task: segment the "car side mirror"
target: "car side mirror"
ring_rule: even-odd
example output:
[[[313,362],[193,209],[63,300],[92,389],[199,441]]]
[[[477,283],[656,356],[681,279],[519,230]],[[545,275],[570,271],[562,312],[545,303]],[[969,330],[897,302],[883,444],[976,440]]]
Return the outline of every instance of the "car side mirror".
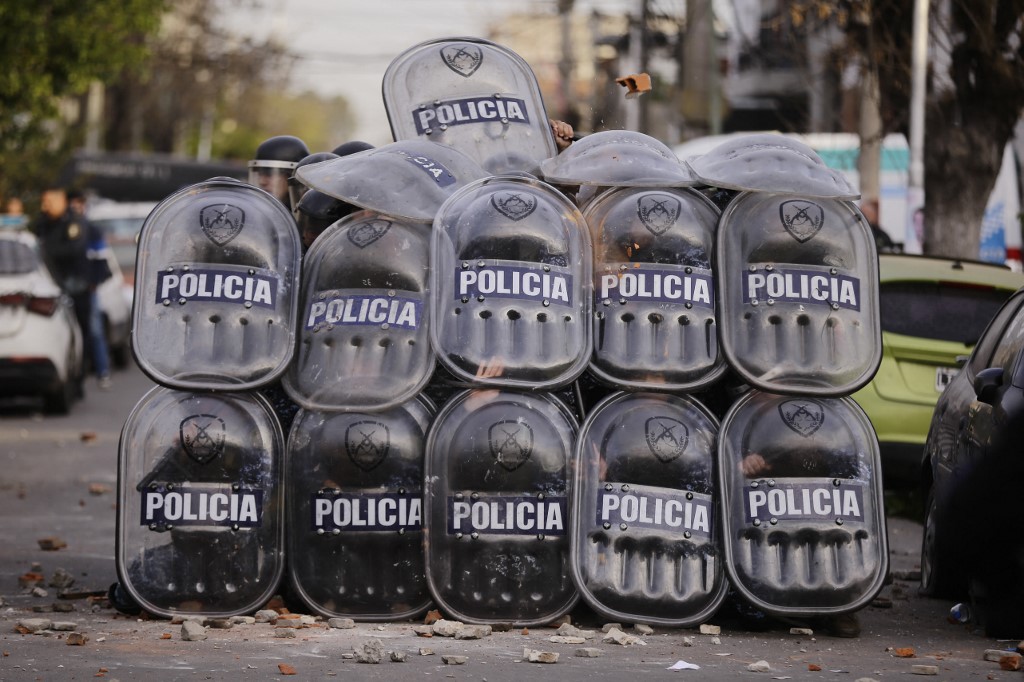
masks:
[[[990,405],[994,404],[998,396],[998,391],[1001,387],[1003,383],[1004,370],[1000,367],[992,367],[979,371],[975,377],[974,382],[974,390],[978,400],[979,401]]]

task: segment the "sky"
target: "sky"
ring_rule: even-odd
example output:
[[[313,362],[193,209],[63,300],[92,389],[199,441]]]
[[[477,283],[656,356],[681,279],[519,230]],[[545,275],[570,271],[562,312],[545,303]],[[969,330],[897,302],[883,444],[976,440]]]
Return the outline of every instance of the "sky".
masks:
[[[312,91],[325,96],[344,95],[358,118],[354,137],[378,145],[392,141],[381,95],[382,76],[392,60],[407,49],[427,40],[448,37],[485,37],[487,24],[512,11],[547,10],[554,7],[555,0],[333,0],[260,0],[256,8],[241,8],[227,3],[224,16],[225,25],[234,32],[260,39],[274,36],[298,57],[293,73],[293,92]],[[576,11],[589,11],[594,8],[606,11],[621,11],[636,0],[576,0]]]

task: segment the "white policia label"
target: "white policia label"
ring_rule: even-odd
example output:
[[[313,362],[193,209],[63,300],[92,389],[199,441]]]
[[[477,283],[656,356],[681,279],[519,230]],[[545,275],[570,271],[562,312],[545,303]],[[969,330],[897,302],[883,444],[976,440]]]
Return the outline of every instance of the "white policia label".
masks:
[[[494,121],[529,124],[530,121],[525,100],[516,98],[496,96],[484,96],[442,101],[423,105],[412,112],[417,134],[422,135],[429,129],[439,125],[451,126]]]
[[[704,538],[711,538],[714,499],[707,495],[671,489],[634,485],[630,484],[627,491],[623,491],[621,484],[612,482],[613,490],[602,489],[598,491],[597,508],[597,525],[611,524],[614,529],[624,524],[629,528],[642,528],[679,533],[689,531],[692,535]]]
[[[234,490],[230,487],[216,488],[205,486],[201,489],[190,489],[187,484],[177,484],[173,490],[162,488],[141,490],[141,515],[140,524],[144,526],[187,526],[240,527],[253,528],[262,526],[263,504],[263,491],[259,489]]]
[[[776,267],[772,270],[743,271],[743,293],[745,301],[769,299],[817,305],[830,305],[835,304],[842,308],[860,310],[860,280],[852,276],[821,271],[783,268]]]
[[[744,487],[744,504],[747,520],[758,519],[764,521],[772,519],[783,520],[829,520],[840,519],[864,522],[864,483],[843,479],[838,487],[830,480],[785,483],[777,481],[774,487],[762,482]]]
[[[530,535],[541,534],[558,536],[565,534],[566,500],[565,496],[546,496],[542,499],[532,494],[489,496],[470,500],[468,495],[459,499],[450,495],[447,500],[448,514],[448,535],[471,533],[509,535]]]
[[[279,279],[277,274],[264,271],[252,273],[212,268],[191,267],[187,270],[161,271],[157,272],[156,303],[160,304],[168,300],[174,302],[197,300],[223,302],[241,304],[249,303],[253,305],[271,309],[275,307]]]
[[[422,498],[420,494],[398,493],[366,494],[324,491],[310,495],[312,530],[373,531],[422,530]]]
[[[684,268],[648,267],[635,268],[630,265],[630,269],[601,275],[599,280],[597,300],[614,299],[624,299],[628,301],[651,301],[673,303],[688,303],[709,309],[713,308],[714,294],[712,274],[695,273],[686,273]]]
[[[570,307],[574,306],[572,292],[572,275],[560,268],[538,264],[519,266],[489,266],[485,268],[455,270],[455,299],[467,297],[474,298],[478,296],[515,299],[540,302],[545,301]]]
[[[313,296],[304,327],[309,330],[322,323],[336,325],[378,325],[386,323],[395,328],[416,330],[419,326],[423,304],[422,300],[406,297],[398,297],[363,295],[344,296],[336,292],[319,292]]]

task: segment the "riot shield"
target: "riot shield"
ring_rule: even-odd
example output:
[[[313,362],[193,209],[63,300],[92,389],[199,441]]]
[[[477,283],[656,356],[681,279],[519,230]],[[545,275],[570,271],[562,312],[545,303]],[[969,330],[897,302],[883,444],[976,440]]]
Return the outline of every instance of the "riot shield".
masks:
[[[442,612],[465,623],[512,623],[527,626],[547,623],[570,611],[578,597],[570,576],[568,527],[569,467],[576,423],[564,404],[550,394],[476,388],[454,396],[442,409],[430,429],[427,444],[424,497],[428,588]]]
[[[557,149],[535,75],[523,59],[507,48],[479,38],[446,38],[424,42],[405,51],[391,62],[383,77],[383,99],[394,138],[398,140],[426,140],[451,146],[470,156],[490,173],[498,174],[513,171],[535,172],[541,160],[555,155]]]
[[[713,187],[744,191],[756,191],[783,194],[793,194],[805,197],[853,200],[860,196],[841,173],[828,167],[813,149],[799,141],[783,135],[766,133],[741,136],[725,141],[706,154],[687,159],[685,163],[699,181]]]
[[[688,167],[681,163],[670,148],[655,138],[642,133],[625,130],[609,130],[586,135],[559,154],[545,160],[541,165],[541,173],[546,181],[560,185],[651,187],[681,187],[700,184]]]
[[[727,567],[734,588],[753,605],[773,615],[806,617],[844,613],[864,606],[880,591],[889,566],[879,451],[873,428],[863,410],[850,398],[785,397],[753,390],[736,402],[723,421],[718,448],[718,467]]]
[[[158,387],[146,394],[134,408],[122,430],[119,452],[116,564],[121,587],[147,612],[166,617],[183,614],[225,617],[249,613],[265,603],[274,594],[283,572],[284,512],[281,496],[284,440],[279,423],[265,399],[255,392],[209,393],[181,392]]]
[[[851,393],[868,383],[881,361],[881,334],[878,303],[878,267],[874,241],[865,220],[853,203],[838,200],[801,198],[789,195],[746,192],[734,198],[722,215],[717,236],[716,267],[719,292],[718,315],[723,353],[731,366],[746,382],[765,391],[787,394],[837,396]]]
[[[429,298],[427,284],[429,225],[408,222],[370,211],[361,211],[343,219],[324,232],[309,250],[304,260],[300,301],[301,318],[296,356],[282,383],[294,401],[308,410],[371,410],[391,408],[412,398],[429,380],[434,364],[428,333]]]
[[[569,383],[584,370],[590,352],[591,278],[589,237],[582,216],[562,194],[549,185],[523,176],[494,176],[464,187],[443,205],[435,219],[430,252],[431,278],[435,304],[432,309],[431,342],[440,362],[458,378],[475,384],[546,389]]]
[[[442,203],[461,187],[490,175],[471,158],[453,147],[428,141],[406,140],[342,157],[300,167],[296,171],[296,177],[304,184],[327,195],[362,208],[417,222],[431,222]]]
[[[433,407],[420,397],[393,409],[370,413],[351,412],[339,413],[300,411],[289,436],[286,486],[289,571],[296,594],[315,612],[328,617],[343,616],[361,620],[398,620],[416,617],[426,610],[431,600],[426,584],[424,559],[422,500],[424,445]]]
[[[583,599],[599,614],[612,620],[682,627],[692,626],[710,619],[727,594],[727,585],[715,496],[715,449],[719,423],[707,409],[693,398],[651,393],[617,393],[604,400],[586,419],[576,443],[572,497],[571,562],[574,580]]]
[[[697,390],[719,377],[726,367],[719,351],[712,259],[718,211],[704,196],[690,189],[620,188],[603,194],[583,212],[592,237],[594,282],[593,348],[588,371],[606,383],[622,388],[656,387],[667,390]]]
[[[157,383],[182,390],[247,390],[269,384],[283,372],[293,356],[301,247],[295,222],[288,210],[268,193],[249,185],[225,179],[215,179],[186,188],[166,198],[149,215],[140,232],[133,312],[132,350],[141,369]]]

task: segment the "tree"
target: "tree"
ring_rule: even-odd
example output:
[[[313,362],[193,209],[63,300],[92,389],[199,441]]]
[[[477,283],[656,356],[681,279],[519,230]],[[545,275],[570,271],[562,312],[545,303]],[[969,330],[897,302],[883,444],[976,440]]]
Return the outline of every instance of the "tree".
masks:
[[[982,218],[999,170],[1004,150],[1024,109],[1024,0],[933,0],[930,15],[930,63],[925,120],[926,138],[924,152],[926,203],[924,253],[957,257],[977,257]],[[906,131],[910,89],[910,52],[913,3],[902,0],[855,0],[851,3],[871,18],[864,29],[871,39],[860,44],[872,46],[865,56],[879,71],[885,129]]]
[[[33,173],[39,159],[55,153],[52,121],[57,113],[60,98],[83,92],[93,80],[110,80],[128,66],[143,62],[147,51],[145,37],[157,29],[166,0],[39,0],[32,2],[17,0],[0,0],[0,159],[0,167],[6,169],[0,177],[0,192],[23,191],[53,178],[56,169],[39,168]]]

